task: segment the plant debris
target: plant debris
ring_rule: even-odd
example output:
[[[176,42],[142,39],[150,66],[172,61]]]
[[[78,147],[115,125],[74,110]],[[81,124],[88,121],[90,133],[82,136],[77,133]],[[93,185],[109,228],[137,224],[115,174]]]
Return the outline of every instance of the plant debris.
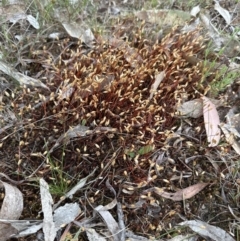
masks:
[[[204,11],[202,4],[188,12],[175,10],[182,4],[176,2],[171,5],[174,10],[143,10],[130,14],[124,13],[124,6],[130,4],[126,1],[114,1],[107,5],[101,1],[93,8],[93,2],[71,1],[68,6],[59,1],[57,9],[55,1],[45,1],[37,6],[40,12],[44,9],[53,9],[36,19],[32,4],[24,13],[24,18],[18,18],[6,33],[9,40],[1,49],[3,55],[7,50],[6,60],[1,57],[0,68],[3,73],[3,79],[10,78],[17,80],[20,85],[3,84],[0,93],[1,126],[0,131],[1,177],[18,186],[24,196],[24,209],[20,220],[5,220],[4,224],[14,228],[15,237],[32,240],[31,234],[38,232],[38,236],[47,240],[95,240],[154,240],[174,238],[179,239],[195,240],[200,236],[218,239],[210,234],[194,228],[220,230],[229,240],[234,239],[227,233],[230,226],[234,230],[231,235],[237,234],[234,218],[239,216],[237,209],[239,200],[238,187],[240,178],[238,173],[239,135],[237,128],[238,108],[234,108],[234,119],[227,114],[228,126],[224,124],[230,98],[226,95],[225,88],[231,85],[231,102],[238,106],[238,85],[234,81],[239,74],[229,74],[233,66],[226,55],[227,50],[217,53],[229,39],[224,37],[212,22],[208,12],[211,8],[229,29],[233,19],[233,13],[217,2]],[[86,19],[95,14],[98,22],[110,21],[104,29],[89,28]],[[61,23],[42,31],[41,21],[53,16]],[[76,21],[72,22],[69,14],[73,9],[81,11],[74,14]],[[196,234],[188,238],[189,230],[178,225],[189,226]],[[191,223],[198,216],[202,223]],[[159,21],[159,16],[165,16],[165,21]],[[3,24],[12,24],[8,18]],[[37,41],[29,41],[34,36]]]

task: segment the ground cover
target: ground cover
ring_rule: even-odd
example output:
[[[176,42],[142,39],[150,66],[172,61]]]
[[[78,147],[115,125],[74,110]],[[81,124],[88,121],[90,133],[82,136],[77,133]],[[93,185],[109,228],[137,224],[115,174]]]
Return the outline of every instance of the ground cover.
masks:
[[[2,241],[14,234],[20,240],[44,239],[52,240],[201,240],[205,237],[210,240],[239,240],[239,150],[237,138],[239,134],[238,104],[239,100],[238,71],[238,2],[203,3],[198,6],[196,2],[126,1],[58,1],[33,1],[29,2],[21,1],[12,3],[2,3],[1,47],[1,127],[0,131],[1,147],[1,174],[3,182],[2,208],[6,205],[5,211],[10,209],[10,201],[6,202],[8,195],[7,183],[21,191],[23,199],[23,210],[15,217],[2,212],[1,219],[33,220],[30,224],[24,221],[22,226],[5,222],[2,227]],[[38,231],[28,231],[34,226],[40,225]],[[67,221],[63,217],[72,216]],[[60,219],[56,213],[62,214]]]

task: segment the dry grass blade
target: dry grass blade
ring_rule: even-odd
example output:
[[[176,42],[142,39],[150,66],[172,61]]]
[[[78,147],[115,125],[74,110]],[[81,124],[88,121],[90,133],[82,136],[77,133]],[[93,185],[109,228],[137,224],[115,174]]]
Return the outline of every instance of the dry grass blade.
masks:
[[[240,218],[235,215],[232,208],[229,206],[228,205],[229,210],[235,219],[239,222],[240,222]]]
[[[54,204],[53,209],[55,210],[61,203],[61,202],[67,198],[72,198],[73,195],[83,187],[86,183],[89,177],[90,177],[94,174],[97,169],[96,167],[87,177],[83,178],[68,192],[63,196],[65,197],[62,197],[58,203]]]

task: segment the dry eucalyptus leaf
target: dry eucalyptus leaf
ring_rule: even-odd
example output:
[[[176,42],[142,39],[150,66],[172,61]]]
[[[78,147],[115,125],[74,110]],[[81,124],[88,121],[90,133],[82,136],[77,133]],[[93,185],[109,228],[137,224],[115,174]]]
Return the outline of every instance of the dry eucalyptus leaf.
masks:
[[[54,33],[49,34],[48,38],[50,39],[57,40],[64,34],[60,32],[52,32]]]
[[[200,11],[200,8],[198,4],[197,6],[193,7],[191,11],[190,12],[191,16],[196,17]]]
[[[1,219],[11,219],[11,220],[19,218],[22,212],[23,208],[23,198],[22,194],[17,187],[15,187],[5,182],[2,182],[1,180],[0,184],[5,190],[5,194],[3,202],[1,207],[0,216]]]
[[[149,239],[145,237],[137,235],[135,235],[132,231],[128,230],[127,232],[126,230],[126,237],[128,238],[127,241],[150,241],[153,239]],[[159,240],[157,241],[161,241],[163,240]]]
[[[22,4],[25,2],[22,0],[8,0],[7,2],[9,5]],[[2,0],[2,2],[3,2],[3,1]]]
[[[55,230],[57,231],[63,227],[71,222],[73,222],[78,215],[79,215],[81,210],[80,209],[78,204],[76,203],[69,203],[55,210],[53,217]],[[16,228],[19,232],[20,233],[14,237],[23,237],[36,233],[42,228],[43,228],[43,222],[39,221],[22,220],[17,222],[11,223],[12,226]]]
[[[222,123],[220,126],[221,129],[225,136],[227,142],[231,145],[238,155],[240,155],[240,144],[237,142],[235,137],[233,133],[232,134],[228,127],[229,125]]]
[[[9,23],[10,22],[14,24],[20,21],[21,20],[27,20],[30,24],[32,26],[36,29],[39,29],[40,27],[40,26],[36,18],[31,15],[28,15],[24,13],[15,13],[11,16],[8,16]]]
[[[3,12],[2,16],[6,18],[5,21],[9,21],[11,23],[15,24],[21,20],[27,20],[35,29],[39,29],[40,27],[40,26],[36,18],[31,15],[27,15],[25,9],[24,5],[19,5],[15,4],[10,7],[12,8],[5,7],[4,9],[6,9],[6,12]],[[0,9],[0,13],[1,11],[2,9]]]
[[[11,185],[5,182],[0,181],[0,185],[4,188],[5,192],[4,200],[3,201],[0,212],[0,219],[1,219],[6,220],[15,220],[19,219],[23,209],[23,198],[22,194],[18,188]],[[11,235],[16,234],[18,233],[17,229],[16,229],[9,223],[5,223],[1,220],[0,223],[0,241],[4,241],[8,239]]]
[[[221,7],[218,1],[215,1],[214,9],[219,12],[219,13],[224,19],[228,25],[231,23],[231,16],[229,12],[229,11]]]
[[[34,221],[29,224],[27,223],[30,221],[26,220],[27,221],[23,220],[25,223],[25,229],[23,225],[22,224],[22,229],[20,229],[19,224],[13,226],[18,227],[17,230],[18,228],[19,232],[17,236],[16,234],[16,237],[23,237],[33,234],[37,233],[41,228],[42,230],[43,224],[43,223],[38,221]]]
[[[182,118],[183,117],[189,118],[187,117],[194,118],[198,118],[203,115],[203,100],[199,98],[200,99],[196,99],[184,102],[183,104],[177,107],[177,110]],[[213,99],[209,98],[209,100],[217,107],[215,108],[222,106],[223,104],[221,100]]]
[[[80,26],[79,24],[75,23],[62,23],[63,26],[67,32],[71,37],[79,39],[86,44],[91,44],[92,42],[95,38],[90,28],[87,28],[87,29]]]
[[[60,136],[53,147],[50,149],[49,153],[51,153],[58,147],[62,144],[68,144],[71,139],[79,137],[82,137],[86,135],[88,130],[90,128],[82,125],[78,125],[72,128],[70,127],[68,131]]]
[[[119,237],[120,241],[125,241],[126,239],[126,227],[124,221],[124,216],[123,212],[122,205],[119,201],[117,204],[117,209],[118,221],[119,229],[121,230],[119,234]]]
[[[40,27],[39,23],[38,22],[35,17],[34,17],[31,15],[27,15],[26,18],[29,23],[36,29],[39,29]]]
[[[25,75],[15,70],[10,66],[1,60],[0,61],[0,71],[4,72],[6,74],[16,80],[19,84],[24,86],[24,85],[28,86],[37,87],[41,87],[49,90],[49,88],[44,84],[40,81],[38,80]]]
[[[86,233],[89,241],[97,241],[95,240],[102,241],[107,241],[107,239],[106,239],[95,231],[93,228],[88,228],[87,230],[86,228]]]
[[[155,80],[151,87],[149,100],[151,100],[157,90],[158,87],[164,78],[165,76],[165,71],[163,71],[161,72],[155,76]]]
[[[23,4],[19,3],[16,4],[9,4],[5,6],[2,6],[1,4],[0,11],[1,19],[1,23],[3,23],[9,21],[11,22],[11,19],[19,18],[14,16],[23,15],[25,14],[25,6]]]
[[[43,229],[45,240],[46,241],[54,241],[54,240],[56,236],[56,231],[55,226],[53,220],[53,210],[52,206],[53,204],[53,200],[51,195],[49,191],[49,187],[45,180],[41,178],[40,181],[40,192],[41,196],[42,210],[44,215],[43,224]]]
[[[154,187],[153,190],[154,192],[162,197],[173,200],[174,201],[180,201],[191,198],[192,197],[198,193],[208,185],[208,183],[199,183],[194,185],[193,185],[186,188],[180,190],[174,193],[165,192],[162,188]]]
[[[80,214],[81,210],[78,204],[76,203],[68,203],[56,209],[54,212],[53,218],[54,220],[55,229],[58,230],[64,226],[74,221],[76,217]]]
[[[212,24],[208,13],[200,12],[199,15],[201,22],[207,31],[209,36],[210,36],[213,41],[213,43],[216,51],[221,49],[224,42],[225,42],[225,38],[222,37],[216,27]]]
[[[203,103],[201,99],[195,99],[193,100],[192,100],[185,102],[180,106],[176,109],[180,112],[180,116],[184,117],[197,118],[198,118],[203,115]]]
[[[95,211],[97,211],[103,220],[112,236],[114,241],[119,241],[119,239],[118,235],[120,231],[118,224],[113,217],[110,212],[105,210],[105,206],[100,205],[95,208]]]
[[[173,238],[172,238],[167,241],[197,241],[199,237],[196,235],[188,234],[190,235],[178,235]]]
[[[232,107],[228,112],[226,116],[224,117],[226,117],[227,125],[229,125],[229,130],[232,129],[231,132],[233,132],[234,135],[240,138],[240,113],[236,113],[236,109],[237,109],[236,107]]]
[[[190,20],[192,18],[191,17],[190,13],[179,10],[174,10],[162,9],[158,10],[154,9],[156,10],[145,10],[137,11],[135,14],[138,18],[147,22],[153,23],[156,24],[160,24],[160,26],[168,25],[169,26],[174,26],[178,25],[182,26],[185,25],[186,21]]]
[[[202,98],[203,100],[203,111],[205,127],[209,144],[208,146],[211,147],[217,146],[220,140],[220,130],[219,126],[220,124],[220,120],[216,107],[208,98],[203,96]]]
[[[206,239],[206,237],[210,238],[211,240],[218,241],[235,241],[227,232],[220,228],[198,220],[191,220],[189,221],[185,221],[179,224],[181,226],[187,226],[204,238]]]
[[[112,47],[120,49],[124,52],[124,56],[127,62],[130,63],[133,68],[138,68],[143,61],[142,57],[140,55],[136,49],[131,47],[130,47],[128,43],[120,39],[112,37],[112,38],[109,39],[109,43]]]

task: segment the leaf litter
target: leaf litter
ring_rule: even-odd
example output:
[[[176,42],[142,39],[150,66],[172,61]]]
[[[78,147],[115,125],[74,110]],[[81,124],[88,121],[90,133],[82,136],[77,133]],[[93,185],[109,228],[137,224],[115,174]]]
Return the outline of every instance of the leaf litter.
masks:
[[[185,200],[191,198],[201,191],[202,190],[208,185],[210,185],[207,183],[200,183],[193,185],[183,189],[179,190],[174,193],[171,193],[164,191],[164,189],[156,187],[154,187],[144,191],[144,193],[149,193],[147,192],[151,191],[164,198],[170,199],[174,201],[180,201]]]
[[[81,210],[77,203],[72,203],[66,204],[54,210],[53,201],[51,194],[49,192],[49,187],[44,179],[40,179],[40,191],[41,195],[42,211],[44,215],[44,220],[13,220],[18,218],[19,218],[23,208],[23,201],[19,200],[19,192],[15,187],[8,188],[6,191],[6,196],[8,200],[9,193],[8,189],[14,191],[17,195],[10,194],[11,198],[11,202],[6,203],[8,207],[4,204],[3,204],[5,208],[3,213],[5,220],[1,219],[0,220],[1,225],[3,225],[2,240],[5,240],[9,237],[25,237],[29,235],[37,233],[42,228],[46,240],[50,241],[55,239],[58,230],[63,228],[68,224],[74,221],[76,217],[80,214]],[[4,186],[10,186],[8,183]],[[14,212],[11,211],[11,207],[12,208]],[[17,202],[14,200],[16,198]],[[7,220],[11,218],[12,220]]]
[[[9,219],[10,220],[19,219],[22,213],[23,209],[23,196],[19,189],[5,182],[1,181],[0,183],[1,187],[3,187],[5,191],[5,194],[3,202],[1,207],[0,214],[0,240],[4,241],[10,237],[15,234],[17,234],[17,229],[12,225],[12,221],[9,221],[9,223],[7,223]]]
[[[219,127],[220,123],[220,119],[215,105],[206,97],[202,97],[203,99],[203,112],[205,127],[209,144],[209,147],[212,147],[217,146],[220,140],[220,129]]]
[[[188,220],[190,221],[185,221],[181,223],[178,224],[181,226],[187,226],[193,230],[194,232],[198,233],[201,237],[206,238],[210,238],[211,240],[218,241],[232,241],[236,240],[234,239],[225,231],[218,227],[216,227],[205,222],[198,220]]]
[[[134,182],[125,182],[123,186],[127,195],[121,200],[123,203],[119,202],[118,194],[114,191],[114,198],[112,202],[105,202],[105,205],[93,205],[94,214],[93,216],[94,222],[91,222],[91,217],[89,217],[89,226],[86,232],[89,240],[94,239],[111,240],[125,240],[125,236],[131,240],[148,240],[150,239],[133,234],[129,231],[125,231],[126,227],[123,214],[126,210],[126,206],[133,206],[141,212],[148,204],[148,211],[153,214],[154,206],[158,211],[161,205],[150,195],[143,195],[135,205],[131,204],[138,199],[133,199],[133,194],[135,195],[137,191],[143,189],[153,182],[157,182],[158,186],[154,184],[154,188],[147,189],[148,193],[152,191],[164,200],[168,199],[175,202],[193,200],[197,194],[200,195],[202,190],[207,187],[210,183],[199,183],[192,185],[187,181],[191,179],[192,174],[197,177],[201,170],[199,169],[193,171],[193,166],[189,163],[185,163],[185,168],[190,169],[191,175],[186,175],[182,172],[179,164],[175,165],[180,161],[174,154],[174,150],[181,154],[182,147],[192,148],[193,144],[187,140],[192,138],[187,137],[181,138],[181,134],[174,135],[174,128],[169,131],[169,138],[165,141],[164,152],[167,158],[160,157],[157,165],[154,164],[147,169],[148,180],[144,180],[144,177],[141,172],[145,167],[141,169],[141,159],[145,158],[150,160],[151,155],[155,150],[155,146],[150,142],[142,145],[146,147],[152,147],[147,151],[142,151],[136,156],[126,158],[124,161],[128,161],[132,158],[136,165],[131,170],[131,164],[125,172],[124,176],[132,178],[128,173],[136,173]],[[47,184],[41,179],[42,185],[44,182],[44,193],[42,189],[42,197],[44,217],[45,221],[23,221],[22,227],[20,221],[16,221],[15,227],[20,227],[18,236],[22,236],[33,233],[42,228],[44,229],[46,240],[53,240],[55,235],[53,227],[57,229],[67,224],[71,225],[78,222],[74,220],[82,211],[77,203],[65,204],[64,206],[57,208],[62,202],[72,198],[83,188],[88,188],[86,185],[87,180],[92,183],[91,179],[95,173],[95,169],[91,174],[87,175],[77,183],[78,185],[71,189],[57,205],[54,205],[52,197],[48,190]],[[184,107],[187,118],[194,118],[198,119],[203,114],[209,146],[210,147],[215,147],[219,144],[220,132],[219,126],[220,122],[214,103],[208,98],[203,96],[203,105],[199,105],[202,99],[194,99],[198,102],[189,103]],[[52,154],[56,153],[61,145],[69,147],[69,144],[74,143],[75,139],[90,137],[94,139],[96,134],[100,140],[95,145],[101,153],[103,149],[103,145],[101,145],[101,137],[105,135],[110,139],[118,130],[110,125],[100,126],[96,128],[96,123],[93,122],[87,126],[81,125],[73,125],[63,134],[58,137],[50,152]],[[153,81],[149,84],[148,97],[154,104],[156,95],[164,95],[165,91],[171,89],[172,85],[166,86],[166,77],[162,77],[169,74],[163,67],[162,72],[159,71],[152,76]],[[143,59],[139,53],[128,42],[122,41],[122,43],[116,47],[112,46],[116,50],[124,51],[123,57],[133,70],[140,67]],[[91,30],[87,28],[86,37],[80,28],[74,28],[68,25],[63,25],[70,36],[80,38],[88,47],[92,48],[92,41],[98,39],[94,37]],[[86,97],[89,98],[96,98],[95,93],[97,87],[103,92],[113,87],[112,83],[114,78],[107,79],[104,75],[105,83],[97,86],[92,85],[86,96],[82,95],[82,98]],[[12,77],[19,80],[24,85],[29,85],[33,87],[43,87],[43,89],[48,89],[47,85],[41,82],[15,73]],[[62,93],[58,97],[58,105],[65,101],[73,101],[75,89],[70,85],[64,85]],[[215,8],[228,24],[232,22],[228,11],[224,10],[216,1]],[[221,38],[221,45],[226,40],[222,38],[215,27],[209,27],[208,31],[213,31],[216,45],[219,47],[218,42]],[[105,226],[108,230],[104,232],[97,228],[97,217],[101,217]],[[106,178],[106,172],[108,165],[104,166],[105,162],[101,167],[103,170],[100,176],[94,180],[96,181]],[[196,18],[202,14],[202,10],[198,6],[190,13]],[[185,188],[175,189],[172,182],[179,181],[179,183],[184,183]],[[84,159],[88,162],[97,160],[96,156],[91,158],[90,154]],[[195,232],[205,237],[216,238],[207,234],[198,230]],[[37,23],[34,18],[30,18],[30,24],[37,29]],[[175,18],[170,11],[166,11],[168,16],[166,20]],[[150,19],[146,18],[145,21],[155,23],[156,19],[155,15]],[[120,183],[116,177],[120,176],[118,172],[112,183],[116,188],[115,183]],[[118,217],[118,223],[116,220],[116,215],[113,215],[114,208],[117,208]],[[135,146],[135,152],[131,152],[136,154],[138,150],[143,150],[141,146]],[[90,201],[95,198],[89,194],[91,193],[88,189],[85,195],[90,195]],[[181,174],[179,179],[175,179],[174,172]],[[5,73],[9,72],[11,67],[5,65],[3,69],[8,69]],[[200,159],[202,155],[195,155],[194,161]],[[212,25],[208,16],[204,15],[208,22],[209,26]],[[105,184],[108,189],[112,190],[111,186],[109,182]],[[107,111],[115,118],[118,116],[109,110]],[[91,149],[87,144],[81,151]],[[173,188],[176,192],[170,192],[164,191]],[[193,223],[182,222],[185,224],[193,227]],[[203,223],[196,223],[208,228],[207,224]],[[142,11],[138,17],[146,17]],[[157,16],[164,13],[155,11]],[[130,103],[135,103],[137,99],[132,99]],[[161,132],[163,131],[160,126],[157,131]],[[182,177],[186,179],[186,183],[182,182]],[[149,124],[152,116],[148,115]],[[157,220],[162,219],[157,213]],[[112,166],[116,160],[111,159]],[[63,220],[66,215],[70,219]],[[225,238],[230,238],[226,234],[224,230]],[[82,115],[86,111],[82,108]],[[64,221],[56,224],[60,219]],[[182,17],[179,14],[177,21]],[[194,107],[199,106],[196,112]],[[173,173],[168,170],[172,167]],[[202,164],[206,169],[208,165]],[[168,188],[158,188],[160,187],[168,186]],[[136,125],[141,125],[139,120]],[[137,141],[144,142],[141,138]],[[125,202],[125,200],[129,201],[130,205]],[[187,18],[191,15],[187,13]],[[23,76],[26,80],[21,80]],[[153,108],[150,103],[149,108]],[[143,190],[142,194],[147,194]],[[72,212],[72,216],[67,212]],[[160,121],[157,125],[161,126]],[[183,130],[188,129],[184,126]],[[128,150],[132,149],[129,145]],[[81,33],[77,34],[79,29]],[[159,170],[154,173],[155,169]],[[44,222],[51,224],[46,225]],[[141,232],[138,228],[137,232]],[[164,105],[163,108],[168,108]],[[117,143],[110,143],[112,145]],[[109,176],[112,178],[110,172]],[[101,186],[102,180],[99,185]]]

